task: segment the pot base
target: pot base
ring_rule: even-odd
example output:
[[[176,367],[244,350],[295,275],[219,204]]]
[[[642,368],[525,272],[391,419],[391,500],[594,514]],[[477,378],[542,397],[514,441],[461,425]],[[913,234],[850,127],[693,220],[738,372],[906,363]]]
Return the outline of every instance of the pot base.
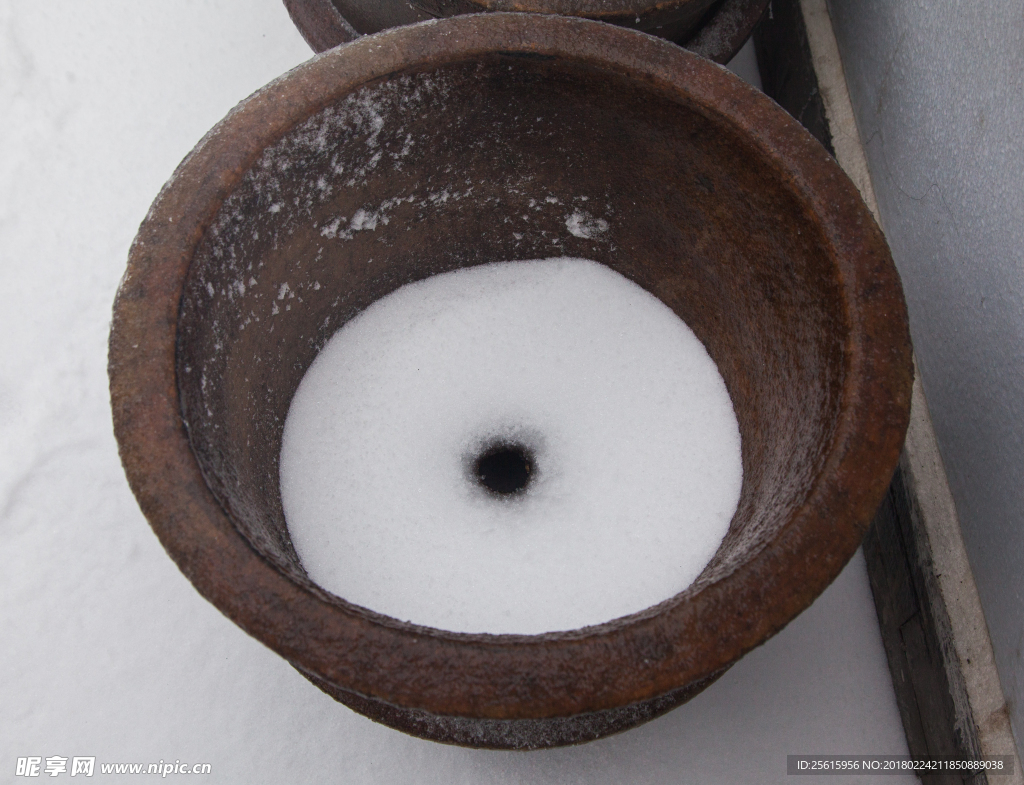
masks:
[[[306,679],[339,702],[374,721],[399,731],[427,740],[474,748],[500,750],[535,750],[586,743],[633,728],[654,719],[687,702],[709,686],[727,671],[727,667],[699,681],[650,700],[602,711],[582,713],[574,716],[539,719],[484,719],[440,715],[421,710],[403,708],[340,688],[292,664]]]

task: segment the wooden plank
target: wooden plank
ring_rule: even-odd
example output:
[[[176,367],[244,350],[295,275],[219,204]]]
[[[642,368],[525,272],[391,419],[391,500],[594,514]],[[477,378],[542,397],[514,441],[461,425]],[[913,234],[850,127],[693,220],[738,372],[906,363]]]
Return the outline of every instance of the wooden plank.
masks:
[[[911,756],[924,758],[951,757],[974,759],[981,757],[981,747],[949,621],[919,509],[900,468],[864,542],[869,577],[897,701]],[[764,91],[797,119],[834,155],[833,139],[813,60],[799,0],[775,0],[753,35]],[[966,775],[946,773],[922,777],[923,782],[939,785],[983,785],[989,781],[984,773]]]

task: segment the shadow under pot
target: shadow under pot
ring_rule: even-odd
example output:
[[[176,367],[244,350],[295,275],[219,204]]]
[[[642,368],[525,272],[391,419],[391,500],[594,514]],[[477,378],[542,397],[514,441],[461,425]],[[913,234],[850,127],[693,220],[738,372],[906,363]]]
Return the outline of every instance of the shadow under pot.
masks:
[[[290,16],[304,38],[314,51],[321,52],[364,35],[403,25],[462,14],[489,12],[521,12],[562,15],[591,19],[640,30],[678,43],[693,52],[721,64],[729,62],[739,51],[768,7],[770,0],[682,0],[631,2],[624,0],[488,0],[283,0]]]
[[[328,694],[379,722],[429,739],[478,747],[521,749],[580,743],[637,725],[690,698],[810,605],[854,554],[890,481],[908,422],[912,369],[905,307],[898,277],[882,235],[852,184],[822,147],[772,101],[727,72],[663,40],[588,20],[487,13],[404,27],[339,48],[296,69],[241,103],[183,162],[141,226],[114,309],[109,366],[115,430],[130,486],[164,547],[200,593]],[[691,328],[724,378],[742,437],[742,489],[725,540],[691,586],[651,608],[582,629],[533,635],[465,634],[411,624],[354,604],[312,582],[295,553],[282,510],[278,462],[285,419],[299,382],[333,332],[373,303],[407,283],[493,261],[579,256],[609,267],[656,297]],[[566,208],[583,198],[598,232],[576,231]]]

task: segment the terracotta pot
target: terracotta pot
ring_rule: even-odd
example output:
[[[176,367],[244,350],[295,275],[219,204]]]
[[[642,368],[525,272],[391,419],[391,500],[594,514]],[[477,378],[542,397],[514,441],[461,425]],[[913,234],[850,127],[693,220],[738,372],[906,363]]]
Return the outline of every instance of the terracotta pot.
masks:
[[[637,29],[678,42],[697,54],[723,64],[732,59],[747,40],[769,4],[769,0],[684,0],[629,2],[624,0],[458,0],[283,0],[291,16],[306,41],[315,51],[320,52],[364,35],[397,26],[465,13],[508,11],[567,15],[594,19]]]
[[[315,58],[244,101],[196,147],[158,197],[137,236],[114,308],[109,367],[115,428],[125,469],[140,505],[170,555],[205,598],[332,695],[374,719],[428,738],[481,747],[532,748],[584,741],[640,723],[694,695],[745,653],[777,632],[822,592],[855,551],[889,483],[907,425],[912,378],[911,351],[900,284],[883,237],[850,181],[821,146],[773,102],[724,70],[661,39],[594,21],[489,13],[394,29]],[[640,613],[576,631],[533,636],[461,634],[419,627],[357,607],[321,589],[307,577],[289,541],[277,483],[281,432],[292,395],[318,351],[336,329],[367,305],[407,282],[478,263],[561,255],[583,257],[608,265],[660,298],[691,326],[718,365],[733,400],[743,440],[742,498],[726,539],[698,580],[681,594]],[[591,238],[569,232],[569,210],[608,224]]]

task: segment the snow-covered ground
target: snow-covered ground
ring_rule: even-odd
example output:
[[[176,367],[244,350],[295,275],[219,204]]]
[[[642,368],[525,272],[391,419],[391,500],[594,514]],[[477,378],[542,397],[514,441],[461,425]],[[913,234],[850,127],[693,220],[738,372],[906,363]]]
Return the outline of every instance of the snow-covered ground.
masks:
[[[166,556],[134,503],[119,463],[111,427],[105,364],[110,308],[133,234],[160,186],[187,152],[239,99],[310,55],[279,0],[138,2],[134,0],[0,0],[0,270],[7,299],[0,310],[0,542],[0,782],[15,781],[18,757],[95,756],[98,780],[119,779],[100,773],[100,763],[162,761],[212,764],[207,782],[482,783],[785,783],[787,753],[907,753],[860,555],[813,607],[689,704],[637,730],[577,748],[531,753],[476,752],[412,739],[361,718],[319,692],[277,656],[241,632],[199,596]]]

